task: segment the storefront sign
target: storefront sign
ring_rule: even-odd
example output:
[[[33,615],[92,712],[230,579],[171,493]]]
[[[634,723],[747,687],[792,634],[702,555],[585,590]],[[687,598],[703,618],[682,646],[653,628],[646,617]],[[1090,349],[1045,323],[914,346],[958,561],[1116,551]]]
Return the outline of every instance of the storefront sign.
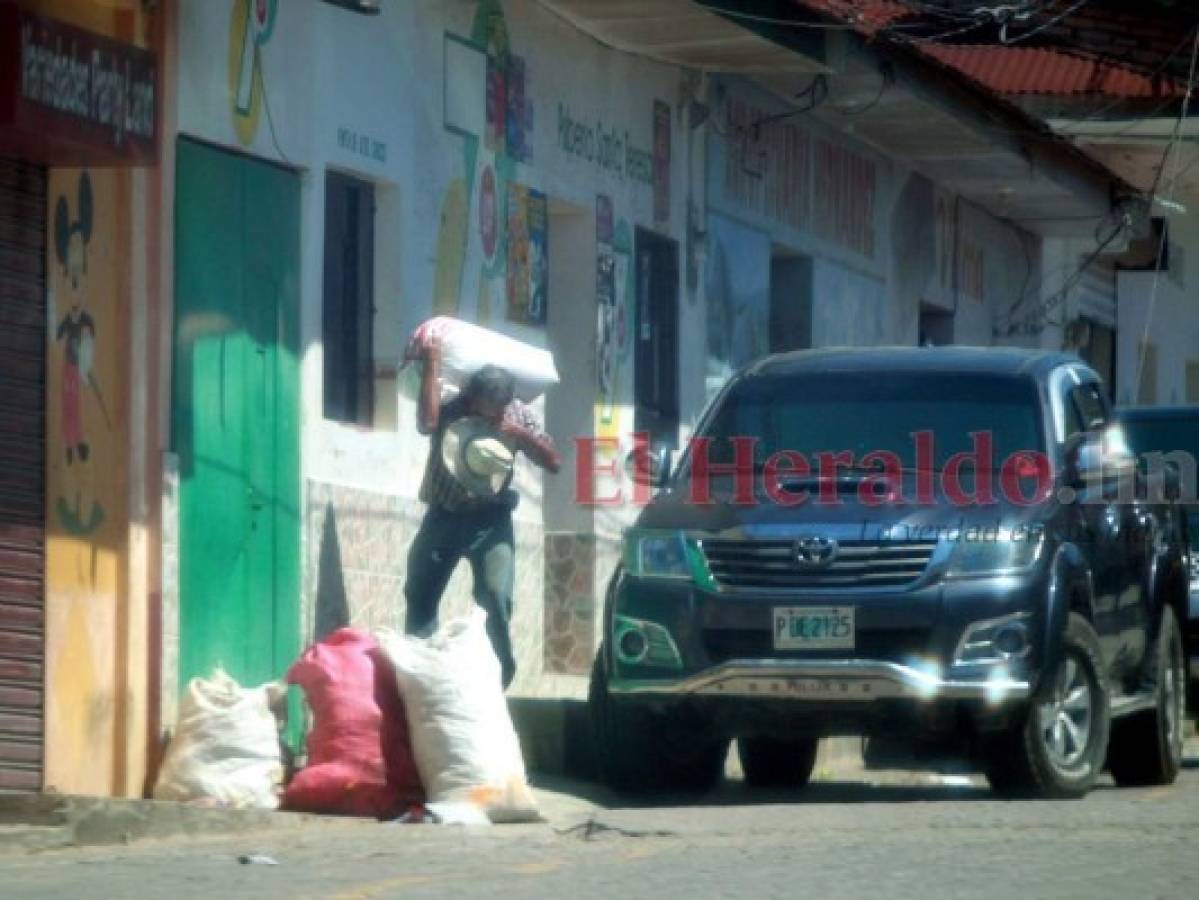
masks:
[[[726,105],[724,176],[723,181],[724,197],[732,204],[800,231],[806,231],[869,259],[875,256],[875,224],[878,177],[876,163],[867,156],[830,141],[812,135],[792,120],[779,118],[734,97]]]
[[[655,180],[655,158],[653,152],[633,146],[628,132],[606,124],[599,119],[593,125],[573,117],[568,107],[563,104],[558,104],[558,146],[562,151],[593,164],[602,170],[623,178],[652,186]]]
[[[150,162],[157,149],[157,65],[153,53],[53,20],[33,15],[9,3],[0,5],[0,131],[11,131],[25,150],[50,162],[93,161],[100,165],[107,161]],[[37,144],[42,154],[28,149]]]
[[[357,155],[363,159],[378,163],[387,163],[387,144],[377,139],[348,127],[340,127],[337,131],[337,146],[346,152]]]

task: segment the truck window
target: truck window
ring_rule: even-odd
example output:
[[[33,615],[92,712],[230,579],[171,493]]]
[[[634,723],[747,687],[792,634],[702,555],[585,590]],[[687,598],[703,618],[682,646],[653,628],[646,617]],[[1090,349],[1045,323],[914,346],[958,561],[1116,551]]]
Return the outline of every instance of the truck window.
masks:
[[[1092,383],[1077,386],[1071,393],[1073,402],[1082,421],[1084,430],[1090,431],[1103,428],[1108,420],[1107,409],[1097,385]]]

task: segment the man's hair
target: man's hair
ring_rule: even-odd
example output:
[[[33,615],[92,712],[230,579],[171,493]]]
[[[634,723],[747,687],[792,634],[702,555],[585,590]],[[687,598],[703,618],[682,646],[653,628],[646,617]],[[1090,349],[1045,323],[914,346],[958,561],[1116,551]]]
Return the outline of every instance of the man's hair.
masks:
[[[515,379],[509,372],[495,365],[485,365],[472,375],[467,383],[465,393],[468,401],[480,400],[487,401],[504,407],[513,400],[515,393]]]

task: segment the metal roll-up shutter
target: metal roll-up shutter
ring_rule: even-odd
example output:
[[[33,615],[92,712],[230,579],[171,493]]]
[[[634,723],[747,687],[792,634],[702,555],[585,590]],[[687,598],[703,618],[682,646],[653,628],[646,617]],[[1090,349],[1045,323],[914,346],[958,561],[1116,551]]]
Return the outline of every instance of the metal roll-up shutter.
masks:
[[[45,645],[44,555],[45,547],[45,376],[46,333],[45,276],[46,170],[0,156],[0,790],[40,790],[43,760],[43,676]]]

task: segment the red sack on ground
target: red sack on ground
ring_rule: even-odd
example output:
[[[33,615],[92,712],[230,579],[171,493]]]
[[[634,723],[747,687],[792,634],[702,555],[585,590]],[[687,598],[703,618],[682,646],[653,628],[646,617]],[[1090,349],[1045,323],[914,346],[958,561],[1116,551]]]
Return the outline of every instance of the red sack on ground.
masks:
[[[283,808],[295,811],[333,813],[384,818],[399,816],[411,803],[424,799],[408,738],[407,721],[393,671],[369,633],[344,627],[308,649],[288,672],[288,681],[301,687],[313,712],[313,727],[307,738],[308,765],[293,778],[284,793]]]

